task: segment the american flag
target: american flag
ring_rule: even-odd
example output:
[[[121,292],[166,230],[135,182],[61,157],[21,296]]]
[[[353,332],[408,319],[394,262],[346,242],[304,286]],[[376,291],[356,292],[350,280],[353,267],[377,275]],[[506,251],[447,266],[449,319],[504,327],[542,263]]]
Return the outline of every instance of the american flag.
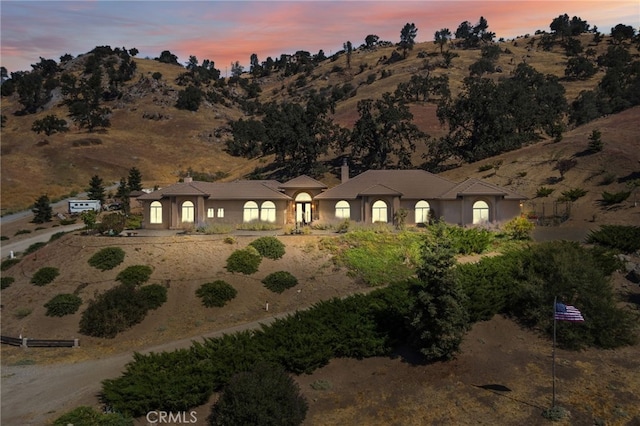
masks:
[[[555,320],[564,321],[579,322],[583,322],[584,318],[579,310],[573,306],[560,303],[556,303],[555,308]]]

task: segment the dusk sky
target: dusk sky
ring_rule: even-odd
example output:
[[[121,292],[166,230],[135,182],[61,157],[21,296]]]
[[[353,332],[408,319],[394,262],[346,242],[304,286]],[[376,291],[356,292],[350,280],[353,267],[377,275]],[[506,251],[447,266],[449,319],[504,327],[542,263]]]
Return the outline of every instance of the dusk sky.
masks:
[[[482,15],[488,20],[489,30],[506,39],[540,30],[549,31],[549,25],[554,18],[566,12],[570,17],[577,16],[606,33],[619,22],[637,29],[640,25],[640,1],[592,1],[588,0],[538,1],[497,1],[489,0],[455,1],[240,1],[20,1],[2,0],[0,4],[1,24],[1,51],[0,64],[10,72],[29,69],[41,58],[58,60],[65,53],[76,56],[103,45],[139,49],[138,57],[157,58],[164,49],[178,56],[179,63],[185,64],[192,54],[201,62],[208,58],[224,73],[232,61],[238,61],[247,69],[251,54],[256,53],[260,62],[271,56],[274,60],[282,54],[305,50],[315,54],[322,48],[327,56],[341,49],[344,42],[351,41],[354,47],[361,45],[368,34],[376,34],[382,39],[397,43],[404,23],[414,23],[418,29],[416,42],[433,41],[435,31],[448,27],[453,34],[460,23],[466,21],[476,24]]]

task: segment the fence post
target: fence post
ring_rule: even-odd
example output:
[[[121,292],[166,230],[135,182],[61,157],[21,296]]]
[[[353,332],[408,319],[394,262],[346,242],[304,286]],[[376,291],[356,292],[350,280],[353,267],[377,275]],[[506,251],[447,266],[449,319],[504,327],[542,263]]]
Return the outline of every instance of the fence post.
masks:
[[[25,348],[29,347],[28,346],[28,338],[24,337],[26,338],[22,338],[22,344],[21,346]]]
[[[75,348],[79,347],[79,339],[75,338],[74,337],[74,342],[73,347]]]

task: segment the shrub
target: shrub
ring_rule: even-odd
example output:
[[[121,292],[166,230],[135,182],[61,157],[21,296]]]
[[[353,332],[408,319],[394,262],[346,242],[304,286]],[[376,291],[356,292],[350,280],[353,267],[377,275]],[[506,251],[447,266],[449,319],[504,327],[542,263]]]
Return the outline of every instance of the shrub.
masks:
[[[602,204],[607,206],[621,203],[627,199],[628,199],[631,194],[631,191],[624,191],[615,193],[611,193],[604,191],[602,194]]]
[[[266,237],[261,237],[251,242],[250,246],[254,247],[260,254],[261,256],[269,258],[275,260],[280,259],[285,253],[285,246],[280,240],[275,237],[271,236],[264,236]]]
[[[1,237],[0,235],[0,240],[3,241],[9,240],[10,238],[4,235],[2,235]]]
[[[431,232],[436,234],[440,231],[436,230],[441,226],[444,227],[442,236],[449,239],[456,254],[462,254],[483,253],[489,246],[494,238],[494,234],[486,229],[476,228],[463,228],[459,226],[450,226],[443,224],[437,224],[431,227]]]
[[[552,188],[550,188],[542,186],[543,187],[539,187],[536,192],[536,197],[541,198],[549,196],[555,190]]]
[[[632,253],[640,249],[640,226],[609,225],[603,225],[599,230],[590,232],[585,241],[590,244],[596,244],[605,247],[618,250],[627,253]]]
[[[16,264],[20,262],[20,259],[16,258],[12,258],[14,259],[9,259],[3,260],[0,264],[0,271],[5,271],[7,270]]]
[[[127,285],[138,286],[148,281],[153,270],[150,266],[144,265],[132,265],[119,272],[116,278],[116,280],[121,282],[122,284]]]
[[[208,235],[223,234],[227,234],[233,231],[233,227],[228,224],[222,224],[212,223],[204,226],[200,226],[197,228],[197,232],[202,233]]]
[[[49,242],[54,241],[60,238],[66,234],[66,232],[62,231],[63,232],[59,232],[52,234],[49,240]]]
[[[46,246],[47,243],[45,242],[37,242],[32,244],[25,250],[24,254],[27,255],[32,253],[36,251],[45,246]]]
[[[32,310],[31,308],[27,308],[21,307],[23,308],[19,308],[14,312],[14,316],[18,319],[22,319],[31,314]]]
[[[196,290],[196,295],[201,299],[204,306],[209,307],[222,307],[229,301],[236,297],[237,292],[231,285],[224,281],[220,280],[216,280],[216,281],[203,284]]]
[[[565,191],[562,192],[562,197],[559,198],[558,201],[575,201],[585,195],[586,195],[587,191],[581,188],[572,188],[572,189]]]
[[[60,225],[64,226],[74,224],[76,223],[77,219],[73,218],[69,218],[67,219],[61,219],[60,221]]]
[[[531,232],[534,228],[536,226],[524,217],[516,217],[505,224],[503,228],[504,232],[512,239],[517,240],[529,240]]]
[[[487,171],[493,169],[493,164],[485,164],[478,167],[478,172],[482,172]]]
[[[255,247],[249,246],[244,249],[237,250],[232,253],[227,260],[226,265],[226,269],[230,272],[239,272],[248,275],[257,272],[262,259],[260,254]]]
[[[4,290],[5,289],[9,287],[15,280],[13,277],[5,276],[4,276],[0,278],[0,289]]]
[[[126,217],[119,213],[112,213],[103,217],[100,223],[97,224],[97,229],[101,234],[105,234],[113,236],[119,235],[123,231],[125,227]]]
[[[43,306],[47,308],[46,315],[49,316],[54,316],[61,317],[67,315],[74,314],[79,308],[82,303],[82,299],[78,296],[73,294],[58,294]]]
[[[53,426],[84,425],[107,426],[133,426],[134,424],[133,419],[124,417],[120,414],[116,413],[101,413],[93,408],[86,406],[81,406],[59,417],[53,422]]]
[[[22,229],[15,232],[14,236],[25,234],[27,234],[31,233],[31,231],[26,229]]]
[[[265,286],[265,287],[274,292],[278,293],[282,293],[287,289],[293,287],[298,284],[298,280],[293,275],[286,271],[278,271],[270,274],[261,281]]]
[[[279,366],[260,362],[249,371],[239,373],[232,378],[213,407],[209,419],[211,425],[271,425],[296,426],[303,423],[308,409],[308,404],[295,381]]]
[[[140,299],[147,308],[147,309],[152,310],[156,309],[163,305],[167,300],[167,288],[159,284],[153,284],[140,287],[137,293]]]
[[[223,241],[226,244],[236,244],[237,242],[236,238],[232,236],[228,236],[224,238]]]
[[[102,249],[93,255],[88,261],[89,265],[101,270],[102,271],[109,270],[114,268],[124,261],[125,253],[121,248],[117,247],[108,247],[103,249]]]
[[[43,267],[38,270],[32,277],[30,282],[35,285],[39,286],[43,286],[52,282],[59,274],[58,268],[52,267]]]

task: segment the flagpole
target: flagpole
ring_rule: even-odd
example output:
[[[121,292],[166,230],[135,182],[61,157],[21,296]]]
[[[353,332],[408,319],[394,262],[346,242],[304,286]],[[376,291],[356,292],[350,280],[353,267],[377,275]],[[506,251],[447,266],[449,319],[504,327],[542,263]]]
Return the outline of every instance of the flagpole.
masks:
[[[552,408],[554,408],[556,403],[556,384],[555,361],[555,357],[556,335],[556,316],[555,314],[556,310],[557,296],[554,296],[553,315],[553,338],[552,361],[552,369],[553,383],[552,387],[553,391],[552,398]]]

